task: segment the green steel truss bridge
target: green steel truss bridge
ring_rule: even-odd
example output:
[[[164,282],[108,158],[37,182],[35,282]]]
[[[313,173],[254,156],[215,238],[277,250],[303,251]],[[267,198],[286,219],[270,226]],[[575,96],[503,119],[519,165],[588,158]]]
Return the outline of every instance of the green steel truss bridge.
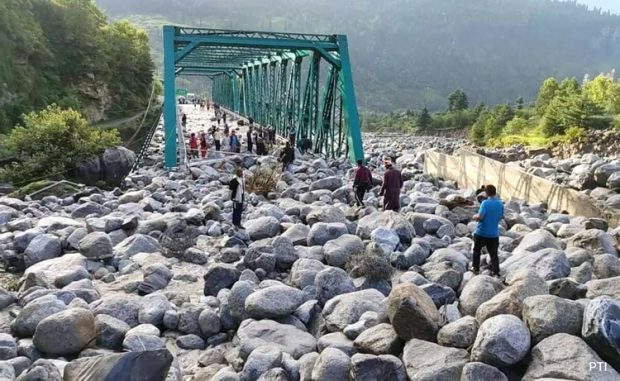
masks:
[[[165,134],[167,138],[165,142],[165,166],[170,169],[177,166],[177,138],[182,145],[183,138],[178,136],[175,88],[176,75],[206,76],[212,79],[212,98],[217,104],[253,120],[262,125],[272,125],[280,136],[287,136],[289,126],[296,129],[296,141],[304,137],[311,138],[314,152],[333,158],[345,155],[352,160],[364,159],[359,117],[357,109],[346,35],[326,35],[264,32],[163,26],[164,52],[164,118]]]

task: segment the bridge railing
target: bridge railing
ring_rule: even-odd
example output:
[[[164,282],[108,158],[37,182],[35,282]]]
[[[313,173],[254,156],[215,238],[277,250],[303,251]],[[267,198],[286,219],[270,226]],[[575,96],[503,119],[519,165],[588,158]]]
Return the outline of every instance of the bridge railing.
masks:
[[[159,116],[155,119],[148,132],[138,153],[135,161],[130,171],[130,174],[134,172],[141,164],[143,159],[151,144],[154,135],[159,125],[161,119],[162,109],[160,109],[157,113]]]

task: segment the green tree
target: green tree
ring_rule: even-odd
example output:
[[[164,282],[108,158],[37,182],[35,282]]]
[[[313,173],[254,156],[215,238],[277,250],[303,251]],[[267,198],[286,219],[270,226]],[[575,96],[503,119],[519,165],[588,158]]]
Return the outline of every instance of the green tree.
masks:
[[[504,133],[508,135],[516,135],[521,134],[528,130],[530,126],[527,120],[520,117],[515,117],[507,123],[505,128]]]
[[[522,110],[524,106],[524,100],[521,96],[517,98],[515,102],[516,108],[518,110]]]
[[[458,88],[451,93],[448,98],[448,112],[454,112],[468,109],[469,105],[468,98],[466,94],[462,89]]]
[[[117,130],[102,130],[91,127],[83,116],[78,111],[61,109],[55,104],[39,112],[34,112],[24,116],[24,123],[14,128],[6,138],[5,147],[11,155],[17,158],[19,162],[8,167],[0,170],[0,179],[16,183],[33,181],[40,176],[61,177],[76,163],[93,155],[100,154],[105,148],[120,144],[120,139]]]
[[[538,115],[542,117],[545,113],[547,108],[551,102],[556,96],[559,90],[559,84],[555,78],[552,77],[545,80],[541,86],[539,90],[535,108]]]
[[[429,111],[427,107],[424,107],[419,115],[418,114],[417,120],[417,124],[418,128],[424,131],[424,130],[428,130],[430,127],[432,122],[432,118]]]

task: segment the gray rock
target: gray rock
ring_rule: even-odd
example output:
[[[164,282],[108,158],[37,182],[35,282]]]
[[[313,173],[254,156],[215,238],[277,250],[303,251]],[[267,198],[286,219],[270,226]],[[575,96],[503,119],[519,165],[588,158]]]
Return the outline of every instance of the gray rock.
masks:
[[[617,300],[620,300],[620,276],[616,277],[598,280],[593,280],[586,283],[587,288],[587,292],[586,297],[591,299],[595,298],[599,296],[609,296]]]
[[[221,329],[221,323],[219,315],[213,310],[209,308],[205,308],[205,309],[201,311],[198,317],[198,322],[200,330],[204,336],[208,338],[215,335],[219,333]]]
[[[138,313],[138,321],[142,324],[151,324],[157,326],[162,325],[165,313],[173,307],[164,294],[157,293],[154,294],[146,295],[141,301]]]
[[[312,379],[317,381],[338,380],[346,380],[349,378],[349,374],[351,363],[350,359],[346,354],[339,350],[334,348],[326,348],[319,356],[316,361],[312,373]]]
[[[330,241],[335,239],[343,235],[348,234],[348,230],[347,226],[343,223],[320,223],[315,224],[311,227],[307,237],[307,242],[308,246],[323,245]]]
[[[614,381],[620,379],[620,375],[608,364],[603,362],[599,356],[580,338],[569,334],[560,333],[549,337],[543,340],[534,347],[531,352],[532,359],[523,378],[524,381],[533,381],[547,378],[573,380],[596,381]],[[597,364],[592,368],[591,364]]]
[[[237,268],[232,265],[226,264],[221,264],[217,263],[210,266],[204,276],[204,295],[216,296],[221,289],[230,288],[239,278],[241,273]]]
[[[316,297],[320,304],[324,304],[335,296],[356,291],[353,281],[344,270],[336,267],[329,267],[317,273],[314,284],[316,291]]]
[[[429,295],[437,308],[440,308],[441,306],[454,303],[456,299],[456,294],[452,288],[448,287],[435,283],[428,283],[420,286],[420,288]]]
[[[115,255],[122,258],[128,258],[140,253],[151,253],[160,252],[161,248],[157,240],[153,237],[142,234],[134,234],[115,246],[114,249]]]
[[[316,339],[311,335],[291,325],[278,323],[272,320],[267,319],[258,321],[252,319],[248,319],[243,321],[239,327],[235,340],[239,345],[242,357],[246,357],[255,349],[260,346],[267,345],[276,345],[281,351],[289,354],[296,359],[307,353],[312,352],[316,350]]]
[[[138,291],[140,295],[146,295],[165,288],[167,286],[173,275],[171,270],[165,265],[161,263],[153,263],[143,268],[143,281],[138,286]]]
[[[398,357],[390,355],[385,355],[377,356],[366,354],[356,354],[351,357],[351,375],[354,380],[377,381],[407,381],[407,376],[402,362]]]
[[[604,296],[595,299],[590,302],[585,309],[583,316],[583,323],[581,335],[584,339],[598,354],[602,358],[616,368],[620,368],[620,302]]]
[[[557,333],[566,333],[578,336],[581,330],[584,307],[581,303],[564,299],[551,295],[539,295],[526,298],[523,304],[523,319],[531,333],[532,342],[537,343],[544,339]]]
[[[54,258],[60,255],[62,251],[61,240],[57,237],[50,234],[41,234],[32,239],[24,252],[24,263],[26,267],[28,267],[45,260]]]
[[[294,224],[287,229],[281,236],[287,238],[295,245],[306,245],[307,241],[307,237],[310,229],[309,226],[302,224]]]
[[[47,295],[34,300],[27,304],[20,312],[11,324],[11,329],[17,336],[24,337],[29,337],[33,335],[38,324],[45,318],[63,310],[68,309],[66,305],[54,295]]]
[[[363,332],[355,339],[354,344],[357,349],[361,352],[379,355],[389,354],[397,356],[401,353],[403,344],[392,326],[386,323],[382,323],[368,329]]]
[[[544,249],[549,248],[561,250],[561,245],[559,241],[548,231],[543,229],[539,229],[525,235],[521,241],[521,243],[517,246],[513,252],[513,256],[514,255],[524,252],[529,252],[534,253]]]
[[[328,177],[314,181],[310,186],[310,191],[325,189],[332,191],[334,191],[339,188],[343,186],[342,177],[333,176],[332,177]]]
[[[258,290],[248,296],[245,301],[245,312],[251,317],[256,319],[285,317],[293,313],[304,301],[304,295],[302,291],[298,289],[284,285],[280,286],[277,285]]]
[[[501,264],[501,269],[505,271],[508,277],[520,270],[529,268],[534,269],[539,276],[545,280],[551,280],[565,277],[570,274],[570,265],[565,255],[561,250],[553,249],[543,249],[536,252],[524,252],[510,257]]]
[[[503,285],[501,281],[487,275],[476,275],[467,282],[460,295],[459,302],[460,300],[460,309],[463,314],[468,315],[475,316],[477,310],[480,305],[489,300],[499,293],[503,289]]]
[[[616,243],[613,237],[609,233],[596,229],[589,229],[576,234],[568,239],[567,246],[587,249],[595,255],[604,254],[612,254],[618,257],[618,252],[615,247]]]
[[[42,320],[38,324],[33,338],[33,342],[37,349],[44,353],[60,356],[69,355],[78,353],[88,345],[95,341],[97,335],[95,327],[95,318],[91,311],[80,308],[73,308],[67,310],[61,311],[49,316]]]
[[[462,375],[461,376],[460,381],[486,381],[490,380],[497,381],[509,381],[505,374],[498,369],[490,365],[479,362],[470,362],[463,367]]]
[[[314,285],[315,279],[317,274],[325,268],[325,265],[319,261],[314,259],[300,258],[293,265],[290,276],[292,285],[297,288],[304,289],[305,287]]]
[[[17,345],[14,338],[10,335],[6,333],[0,333],[0,360],[8,360],[17,357]]]
[[[71,217],[75,219],[84,218],[91,215],[95,215],[99,216],[105,214],[110,210],[102,205],[92,202],[85,202],[79,206],[71,213]]]
[[[167,349],[160,349],[160,350],[105,354],[100,356],[86,357],[75,360],[67,364],[64,370],[64,381],[104,381],[108,380],[121,381],[134,381],[137,379],[157,381],[161,381],[165,380],[171,367],[173,361],[173,357]]]
[[[378,228],[384,228],[392,230],[399,236],[401,243],[408,244],[411,242],[412,238],[416,236],[416,231],[414,227],[406,217],[394,211],[386,211],[382,212],[376,212],[363,217],[358,222],[356,233],[359,236],[363,239],[370,239],[373,231]]]
[[[281,270],[287,270],[291,268],[293,264],[299,257],[295,249],[291,240],[285,237],[279,236],[274,239],[272,243],[273,249],[273,253],[276,259],[276,267]]]
[[[132,328],[126,323],[109,315],[102,314],[95,316],[95,325],[97,334],[97,344],[103,348],[114,349],[120,349],[125,336],[125,334]]]
[[[58,367],[50,360],[44,359],[38,359],[32,364],[30,368],[19,376],[16,381],[38,381],[42,380],[49,381],[64,381],[63,376],[60,371]],[[69,381],[78,381],[75,379],[69,379]]]
[[[519,319],[512,315],[497,315],[486,320],[480,325],[477,336],[471,351],[471,357],[473,361],[479,361],[492,365],[501,367],[514,365],[523,359],[527,354],[530,348],[530,334],[525,324]]]
[[[269,216],[267,217],[261,217],[251,220],[246,221],[244,225],[247,233],[252,240],[259,240],[261,239],[275,237],[278,233],[280,229],[280,224],[278,220],[273,217]]]
[[[478,324],[475,318],[471,316],[466,316],[457,320],[442,327],[439,331],[437,337],[437,342],[441,345],[448,347],[451,347],[467,349],[473,344],[476,338],[478,330]]]
[[[600,255],[596,255],[594,259],[593,270],[595,276],[599,279],[609,278],[613,277],[620,276],[620,259],[616,256],[612,254],[604,254]]]
[[[195,349],[200,350],[204,350],[206,345],[204,341],[200,336],[192,334],[187,335],[183,335],[176,338],[176,343],[179,348],[192,350]]]
[[[235,283],[232,287],[228,298],[228,302],[230,310],[232,317],[238,320],[239,322],[248,317],[245,311],[245,302],[248,296],[254,292],[256,288],[255,284],[249,281],[240,280]]]
[[[400,269],[407,269],[413,266],[423,264],[429,256],[430,252],[426,250],[418,244],[414,243],[408,248],[403,252],[395,252],[391,254],[390,260],[392,265]]]
[[[408,341],[405,346],[402,357],[409,380],[422,381],[447,380],[458,380],[464,366],[469,361],[469,355],[465,349],[446,348],[434,343],[413,338]]]
[[[439,313],[432,300],[426,293],[417,286],[407,283],[405,284],[400,284],[393,288],[387,300],[387,313],[390,321],[398,335],[402,340],[407,341],[413,338],[418,338],[426,340],[434,340],[438,329],[439,317]]]
[[[112,242],[109,236],[104,232],[94,232],[87,235],[81,240],[79,242],[79,250],[87,259],[103,259],[112,257],[114,255]]]
[[[322,313],[327,330],[331,332],[343,330],[347,325],[357,322],[364,312],[371,311],[377,312],[381,310],[383,301],[385,300],[385,296],[379,291],[372,289],[353,292],[336,296],[328,301],[323,309]]]
[[[267,372],[270,369],[280,367],[282,362],[282,351],[276,346],[272,346],[267,345],[258,347],[251,352],[246,361],[243,368],[242,375],[243,380],[252,381],[258,380],[260,376]]]
[[[328,241],[324,246],[325,260],[328,265],[338,267],[344,267],[351,257],[364,252],[364,245],[361,239],[355,235],[345,234],[335,239]]]
[[[138,325],[138,317],[140,306],[140,299],[136,297],[130,297],[126,295],[111,295],[109,296],[104,296],[103,298],[92,303],[91,307],[95,315],[104,314],[109,315],[125,322],[131,327]]]
[[[135,352],[152,351],[165,348],[164,341],[157,336],[148,334],[132,334],[130,335],[126,335],[123,341],[122,346],[125,351]]]
[[[317,343],[317,347],[319,352],[323,351],[327,348],[334,348],[339,350],[350,356],[357,353],[357,348],[354,347],[354,342],[347,337],[341,332],[333,332],[321,336]]]

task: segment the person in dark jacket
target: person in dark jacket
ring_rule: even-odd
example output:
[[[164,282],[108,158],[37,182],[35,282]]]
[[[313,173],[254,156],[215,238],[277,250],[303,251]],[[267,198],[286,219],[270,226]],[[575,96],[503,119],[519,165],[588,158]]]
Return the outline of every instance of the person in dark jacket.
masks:
[[[354,183],[353,187],[355,192],[357,206],[365,206],[363,200],[365,194],[372,186],[372,175],[370,169],[363,165],[363,160],[357,160],[357,168],[355,172],[355,176]]]
[[[383,161],[386,169],[384,176],[383,183],[381,188],[380,195],[384,197],[383,204],[383,209],[388,210],[399,211],[400,207],[400,190],[403,185],[403,179],[400,171],[393,167],[392,160],[388,157],[384,157]]]
[[[251,153],[252,151],[253,142],[252,138],[253,128],[252,126],[249,126],[246,136],[247,140],[247,151]]]
[[[234,226],[239,229],[245,229],[241,224],[241,220],[243,209],[245,186],[243,178],[243,172],[241,168],[237,168],[235,171],[235,177],[230,181],[229,186],[231,193],[230,197],[233,204],[233,208],[232,221]]]
[[[287,141],[285,147],[282,152],[280,158],[280,160],[283,164],[282,172],[289,171],[290,171],[290,166],[293,162],[295,158],[294,148],[291,146],[290,142]]]

